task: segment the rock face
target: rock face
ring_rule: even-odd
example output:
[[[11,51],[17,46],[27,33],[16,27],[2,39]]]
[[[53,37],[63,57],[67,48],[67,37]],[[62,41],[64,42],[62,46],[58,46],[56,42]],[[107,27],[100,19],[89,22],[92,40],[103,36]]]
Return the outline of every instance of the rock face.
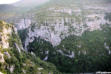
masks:
[[[7,22],[1,21],[0,22],[0,63],[2,63],[2,64],[1,67],[3,64],[6,63],[6,58],[5,57],[9,58],[8,59],[12,58],[11,54],[9,52],[11,47],[12,48],[13,48],[11,44],[10,46],[10,42],[11,36],[12,38],[14,33],[16,36],[15,32],[14,28],[15,28],[13,25],[9,24],[5,23]],[[22,47],[23,46],[19,46],[20,50]],[[18,42],[14,42],[17,43],[18,45]],[[10,70],[11,72],[13,71],[11,70]],[[0,66],[0,70],[1,68]],[[20,45],[21,45],[21,44],[20,43]],[[7,50],[7,51],[6,52],[6,50]],[[8,52],[8,50],[9,50],[9,51]],[[4,64],[4,66],[5,66],[5,65]],[[13,69],[14,69],[14,68],[13,67]]]
[[[2,21],[0,21],[0,24],[1,30],[0,34],[1,38],[0,36],[1,42],[0,40],[1,46],[1,48],[9,48],[9,44],[8,39],[9,41],[9,36],[7,35],[11,35],[12,31],[10,25],[11,24],[8,24]]]
[[[2,48],[2,49],[7,49],[10,48],[10,39],[11,39],[11,37],[13,37],[13,34],[18,35],[16,28],[13,25],[5,23],[4,21],[0,21],[0,48]],[[19,45],[19,47],[20,49],[23,49],[22,46],[20,43],[21,43],[19,39],[18,43],[17,42],[15,42],[16,44]],[[20,45],[19,44],[20,44]]]
[[[0,74],[3,74],[1,71]]]
[[[38,58],[35,59],[35,56],[34,56],[30,53],[24,51],[21,41],[19,37],[16,29],[13,25],[5,23],[4,21],[0,21],[0,74],[2,74],[2,72],[6,74],[8,73],[11,74],[28,74],[26,73],[33,74],[44,73],[48,74],[48,72],[51,72],[53,74],[53,71],[55,74],[55,72],[59,73],[59,72],[53,64],[48,63],[44,62]],[[39,65],[41,64],[44,64],[44,66]],[[41,68],[40,70],[38,69]],[[29,70],[30,68],[30,72]]]
[[[106,4],[103,0],[99,0],[99,2],[95,0],[94,0],[94,4],[92,0],[78,0],[76,3],[76,0],[54,0],[52,1],[51,5],[50,3],[42,8],[29,12],[32,13],[34,12],[34,16],[33,19],[26,17],[26,19],[30,19],[32,24],[28,25],[18,23],[17,25],[22,27],[24,28],[19,29],[18,27],[18,31],[21,31],[25,33],[25,38],[22,36],[23,34],[24,33],[20,34],[22,39],[23,39],[24,48],[32,53],[32,52],[36,55],[34,56],[38,56],[45,61],[48,61],[53,63],[56,64],[56,65],[60,71],[64,72],[70,72],[74,73],[75,72],[94,71],[103,70],[100,66],[106,67],[106,63],[102,62],[107,60],[107,63],[109,63],[110,54],[111,54],[110,48],[111,42],[110,43],[111,38],[109,38],[111,33],[110,26],[111,28],[111,25],[110,16],[107,20],[106,18],[107,14],[105,13],[111,14],[111,10],[110,5],[111,3]],[[54,1],[56,2],[53,3],[53,1]],[[48,53],[45,52],[49,51],[48,52]],[[110,64],[109,67],[111,67]],[[94,67],[94,69],[91,68]],[[101,65],[100,63],[101,61]]]
[[[30,19],[26,18],[27,25],[26,23],[25,25],[23,21],[21,21],[18,23],[17,24],[17,29],[19,30],[23,30],[27,28],[28,29],[27,34],[28,36],[26,37],[24,45],[25,45],[25,49],[27,49],[28,44],[34,40],[34,37],[39,37],[45,40],[50,42],[53,46],[55,46],[59,45],[64,38],[71,35],[81,36],[85,31],[89,31],[102,30],[101,27],[103,25],[107,23],[107,24],[111,24],[111,22],[106,19],[105,20],[106,13],[110,13],[110,9],[109,4],[107,4],[104,2],[100,1],[101,3],[100,5],[97,1],[97,3],[90,4],[84,1],[83,3],[74,1],[71,0],[68,2],[72,1],[72,3],[70,3],[70,5],[59,3],[59,1],[55,3],[58,5],[53,4],[45,7],[45,5],[43,9],[37,10],[36,14],[34,11],[34,15],[33,19]],[[104,5],[105,7],[101,6]],[[33,21],[35,22],[32,22]]]
[[[7,73],[8,72],[12,74],[43,74],[59,74],[58,68],[62,73],[76,73],[93,71],[94,72],[99,71],[103,71],[103,67],[105,71],[111,71],[111,66],[110,62],[111,56],[111,36],[110,38],[111,32],[111,9],[110,7],[111,3],[103,0],[99,0],[99,1],[95,0],[91,1],[92,0],[51,0],[50,2],[37,9],[35,8],[26,13],[23,11],[26,14],[19,14],[20,16],[15,17],[16,19],[8,17],[10,21],[14,20],[16,28],[13,26],[1,21],[0,28],[0,71],[3,72]],[[57,66],[57,70],[53,64],[50,64],[53,63]],[[21,41],[18,35],[18,31],[21,38]],[[29,0],[27,4],[30,4],[31,0]],[[50,63],[49,63],[43,62],[45,61],[52,62]],[[24,49],[30,52],[28,54]],[[23,43],[24,48],[22,46]],[[3,18],[6,19],[6,17]],[[22,44],[21,42],[22,39]]]
[[[16,25],[16,27],[19,31],[20,30],[28,28],[31,24],[31,20],[29,19],[21,19],[18,23],[14,23],[19,25]]]
[[[0,63],[4,63],[4,57],[2,53],[0,51]]]
[[[12,43],[11,40],[12,39],[14,38],[13,35],[13,34],[17,35],[17,31],[16,31],[14,26],[3,21],[0,21],[0,55],[1,59],[0,57],[0,62],[5,62],[4,57],[4,55],[7,55],[9,59],[10,58],[12,57],[10,56],[9,52],[8,52],[4,50],[8,49],[12,48],[12,45],[9,43]],[[16,42],[13,43],[15,43],[17,43],[15,44],[19,46],[17,48],[21,49],[19,51],[23,50],[23,48],[21,44],[21,40],[19,38],[18,40],[20,41]],[[5,51],[3,54],[2,51]],[[13,38],[11,38],[11,37],[12,37]]]

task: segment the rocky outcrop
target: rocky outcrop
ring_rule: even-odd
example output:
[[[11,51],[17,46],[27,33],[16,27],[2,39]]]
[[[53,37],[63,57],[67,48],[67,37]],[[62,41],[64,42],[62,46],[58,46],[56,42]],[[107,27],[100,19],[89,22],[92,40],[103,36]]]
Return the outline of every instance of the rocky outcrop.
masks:
[[[68,2],[71,4],[66,6],[64,5],[66,4],[60,3],[63,1],[55,1],[57,5],[53,4],[51,6],[49,2],[49,6],[47,6],[42,9],[42,8],[39,10],[34,9],[34,14],[32,10],[30,13],[32,13],[28,15],[30,15],[33,14],[34,15],[33,19],[31,19],[27,17],[25,19],[21,19],[19,23],[16,23],[18,31],[19,30],[23,30],[27,28],[28,29],[27,34],[28,35],[25,39],[24,44],[26,50],[27,48],[27,47],[31,41],[32,42],[34,39],[34,37],[40,37],[40,38],[50,42],[53,46],[55,46],[59,45],[64,38],[69,36],[72,35],[81,36],[85,31],[89,31],[102,30],[101,26],[107,23],[107,24],[111,24],[111,22],[105,19],[106,14],[104,13],[110,12],[110,8],[107,4],[100,1],[102,4],[106,6],[107,7],[104,7],[98,4],[98,1],[97,4],[92,4],[87,4],[87,1],[83,3],[79,2],[80,1],[75,1],[75,2],[71,0],[69,1],[64,0],[64,2]],[[93,5],[94,5],[96,6],[94,7]],[[32,22],[33,21],[35,22]]]
[[[2,74],[3,71],[3,74],[28,74],[26,73],[33,74],[43,73],[48,74],[50,71],[53,74],[53,73],[58,72],[59,72],[53,64],[47,63],[41,60],[32,54],[25,51],[24,50],[22,46],[22,44],[17,32],[16,28],[13,25],[5,23],[4,21],[0,21],[0,72],[1,70],[0,74]],[[41,65],[42,63],[42,67]]]
[[[1,48],[9,48],[9,44],[8,39],[9,39],[9,35],[11,35],[12,31],[10,26],[11,25],[4,22],[5,21],[0,21],[0,25],[1,29],[0,30],[1,30],[0,35],[0,40],[1,38],[0,44],[1,42],[0,46],[1,44]]]

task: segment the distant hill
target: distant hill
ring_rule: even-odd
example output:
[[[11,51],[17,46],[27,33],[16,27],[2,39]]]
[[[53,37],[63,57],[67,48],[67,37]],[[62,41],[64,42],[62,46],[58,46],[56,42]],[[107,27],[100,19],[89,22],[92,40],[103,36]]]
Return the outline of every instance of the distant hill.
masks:
[[[11,11],[15,9],[16,7],[12,5],[6,4],[0,4],[0,11]]]
[[[48,0],[40,0],[42,1],[36,0],[22,0],[14,4],[15,6],[24,7],[32,7],[37,6],[44,3],[50,1]]]

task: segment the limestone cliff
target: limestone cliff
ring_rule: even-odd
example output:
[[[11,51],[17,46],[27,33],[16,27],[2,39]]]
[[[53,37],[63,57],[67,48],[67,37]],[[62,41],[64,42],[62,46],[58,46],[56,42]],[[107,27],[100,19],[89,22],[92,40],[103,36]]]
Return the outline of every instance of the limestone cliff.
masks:
[[[53,64],[44,62],[37,57],[35,57],[33,53],[29,53],[25,51],[24,50],[22,46],[22,44],[17,32],[16,28],[13,25],[5,23],[4,21],[0,21],[0,74],[3,74],[1,73],[6,74],[36,74],[41,73],[50,74],[48,73],[52,74],[56,72],[58,72],[56,68]]]

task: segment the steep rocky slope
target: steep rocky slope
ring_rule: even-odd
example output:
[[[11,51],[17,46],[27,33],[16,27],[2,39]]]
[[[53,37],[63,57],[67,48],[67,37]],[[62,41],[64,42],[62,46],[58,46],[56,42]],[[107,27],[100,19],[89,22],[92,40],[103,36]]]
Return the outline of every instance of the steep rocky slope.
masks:
[[[64,73],[87,72],[106,71],[110,71],[111,69],[110,59],[111,57],[111,40],[110,36],[111,32],[111,28],[110,13],[111,15],[110,1],[98,0],[100,1],[92,0],[94,1],[86,0],[74,0],[76,1],[70,0],[52,0],[51,2],[38,9],[33,9],[33,10],[29,12],[34,16],[28,17],[26,17],[26,18],[22,20],[22,26],[20,23],[16,24],[17,29],[18,27],[19,34],[22,40],[25,50],[34,52],[36,56],[39,56],[42,60],[51,62],[55,64],[60,71]]]
[[[53,46],[55,46],[59,45],[64,38],[71,35],[81,36],[85,31],[89,31],[102,30],[101,26],[106,24],[111,24],[111,21],[107,20],[108,16],[106,16],[111,14],[110,3],[104,3],[107,2],[103,0],[97,1],[92,1],[92,4],[89,3],[89,0],[85,0],[82,4],[81,0],[74,0],[76,1],[68,0],[70,1],[65,0],[61,1],[59,0],[57,1],[53,0],[51,1],[39,9],[35,9],[29,12],[29,16],[31,12],[32,16],[31,17],[26,16],[24,20],[24,18],[19,21],[21,22],[17,22],[16,25],[16,26],[18,30],[27,31],[27,38],[26,38],[22,40],[26,40],[22,42],[24,42],[25,49],[27,49],[27,45],[34,40],[34,37],[40,37],[40,38],[50,42]],[[68,4],[65,4],[66,3]]]
[[[38,73],[48,74],[59,73],[54,65],[50,63],[44,62],[37,57],[34,57],[36,56],[32,53],[25,52],[22,46],[22,44],[17,32],[16,28],[13,25],[5,23],[4,21],[0,21],[0,74],[3,74],[1,73],[6,74],[40,74]]]
[[[15,54],[13,55],[14,59],[16,58],[16,62],[20,64],[20,65],[17,64],[13,66],[14,68],[14,72],[29,73],[33,74],[34,72],[39,73],[37,72],[50,73],[57,72],[54,74],[59,74],[57,70],[57,69],[64,74],[65,73],[73,73],[88,72],[107,71],[111,71],[111,65],[110,61],[111,57],[111,10],[110,5],[111,7],[111,1],[109,0],[92,0],[94,1],[88,0],[50,0],[50,2],[36,8],[32,9],[27,12],[25,12],[22,14],[17,15],[12,17],[11,22],[15,21],[13,22],[16,27],[21,40],[23,45],[23,49],[27,51],[20,50],[22,49],[22,44],[20,47],[17,41],[21,41],[15,39],[20,39],[15,36],[15,33],[10,42],[12,43],[7,43],[7,39],[8,39],[5,34],[3,37],[4,41],[1,43],[6,44],[1,48],[5,47],[9,47],[10,45],[11,44],[11,47],[16,47],[13,49],[17,49],[17,52],[12,49],[11,53]],[[6,70],[12,66],[7,67],[7,65],[5,66]],[[8,33],[11,31],[5,32],[5,29],[3,33]],[[4,70],[4,67],[2,66],[1,70]],[[43,62],[44,61],[51,62],[49,63]],[[20,56],[16,54],[21,53]],[[3,63],[6,60],[2,60]],[[51,63],[55,64],[54,65],[50,64]],[[3,56],[3,53],[0,55]],[[18,57],[14,57],[15,55]],[[43,61],[39,60],[42,59]],[[7,71],[2,71],[5,72]]]

